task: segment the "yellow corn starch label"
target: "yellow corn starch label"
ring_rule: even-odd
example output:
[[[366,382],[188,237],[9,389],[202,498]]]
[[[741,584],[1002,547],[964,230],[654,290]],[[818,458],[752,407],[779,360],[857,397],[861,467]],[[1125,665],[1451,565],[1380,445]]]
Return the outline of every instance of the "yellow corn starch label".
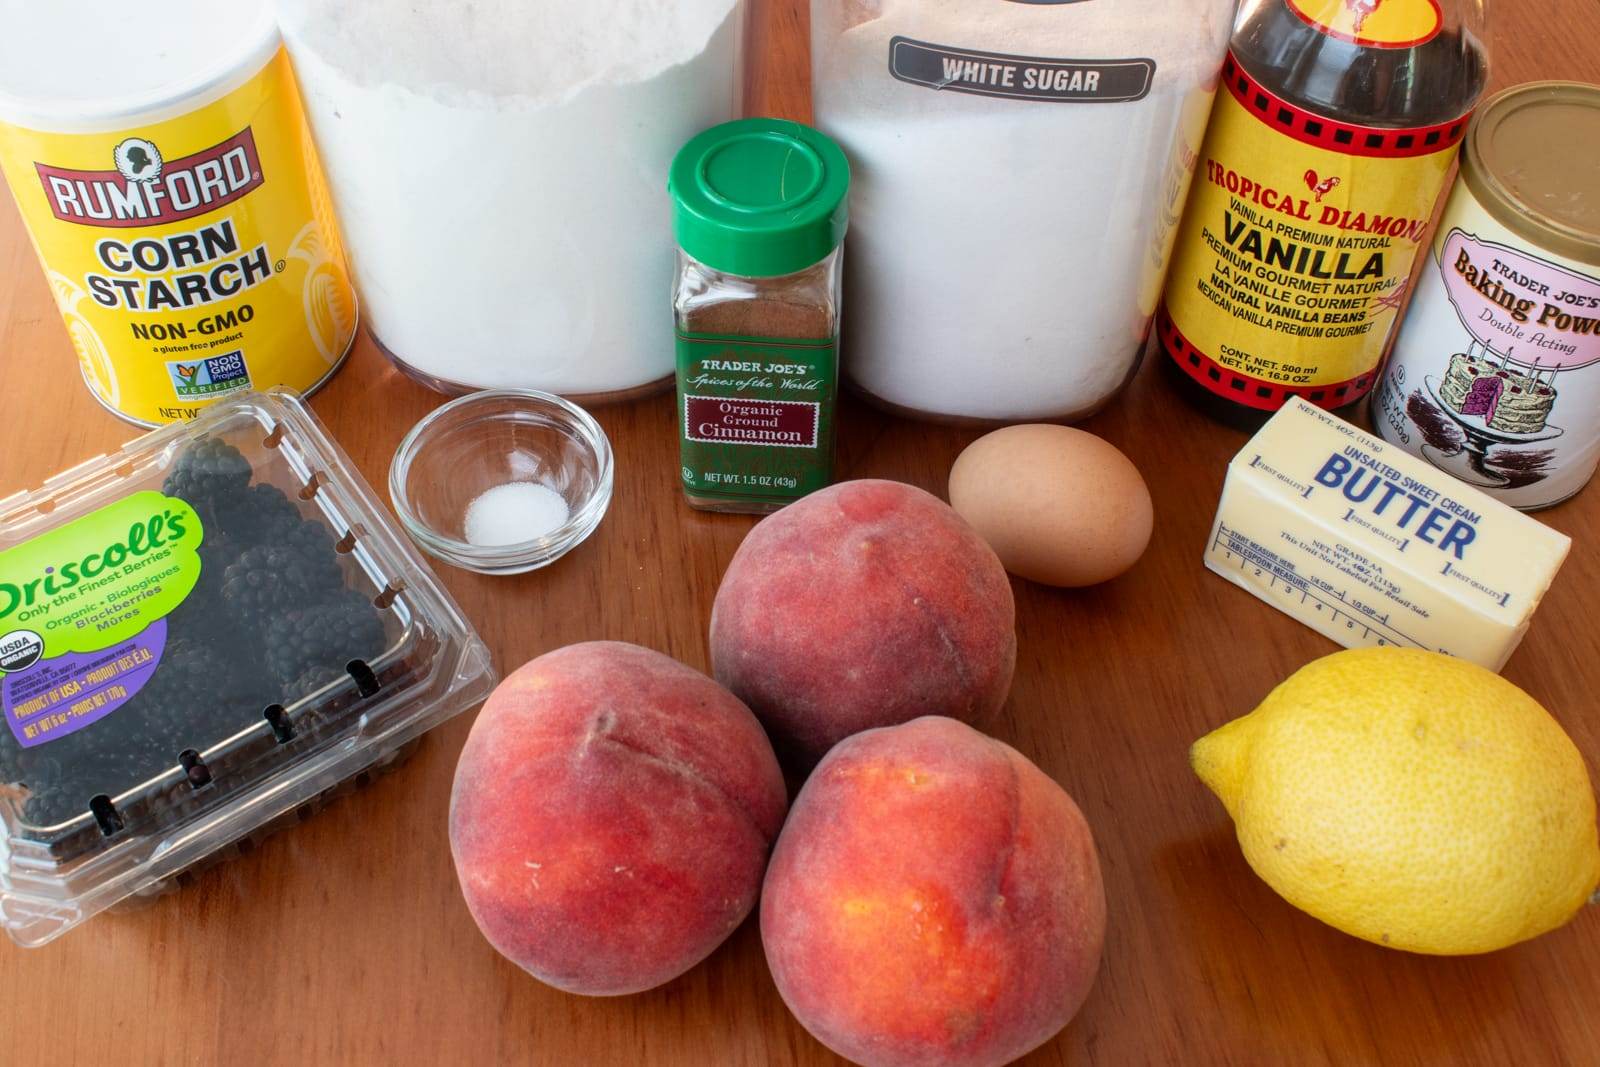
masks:
[[[102,404],[129,419],[151,425],[191,418],[208,402],[237,391],[287,385],[306,392],[336,369],[355,336],[357,309],[333,213],[286,53],[282,50],[241,87],[198,109],[154,124],[102,133],[54,133],[0,123],[0,161],[77,351],[85,381]]]
[[[1209,391],[1245,406],[1271,412],[1296,394],[1327,408],[1354,402],[1370,390],[1405,296],[1409,276],[1428,232],[1432,211],[1467,126],[1469,115],[1436,127],[1382,129],[1342,123],[1306,111],[1281,99],[1251,78],[1230,54],[1179,238],[1157,328],[1164,349],[1183,371]]]

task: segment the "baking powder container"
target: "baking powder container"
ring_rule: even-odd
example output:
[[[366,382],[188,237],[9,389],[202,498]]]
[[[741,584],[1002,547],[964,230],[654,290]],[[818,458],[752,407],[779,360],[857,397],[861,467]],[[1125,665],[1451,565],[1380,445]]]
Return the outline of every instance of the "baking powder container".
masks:
[[[1590,480],[1600,459],[1600,86],[1551,81],[1512,87],[1485,104],[1464,143],[1460,179],[1449,199],[1415,298],[1374,402],[1373,422],[1382,436],[1515,507],[1534,510],[1568,500]]]
[[[303,392],[315,389],[339,367],[356,333],[357,309],[339,237],[294,78],[269,2],[210,4],[195,0],[156,0],[132,6],[103,0],[67,5],[4,1],[0,8],[8,32],[0,42],[0,163],[35,246],[92,393],[108,409],[132,422],[150,426],[195,417],[204,406],[229,394],[284,385]]]

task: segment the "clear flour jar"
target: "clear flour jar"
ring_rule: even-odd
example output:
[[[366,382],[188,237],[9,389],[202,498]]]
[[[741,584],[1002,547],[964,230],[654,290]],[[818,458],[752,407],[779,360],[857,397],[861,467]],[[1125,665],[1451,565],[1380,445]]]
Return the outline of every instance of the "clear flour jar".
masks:
[[[1404,325],[1373,401],[1373,423],[1381,436],[1514,507],[1532,510],[1561,503],[1589,483],[1600,463],[1600,86],[1569,82],[1534,82],[1505,90],[1481,107],[1463,145],[1460,178],[1446,205]]]
[[[595,401],[668,385],[674,368],[673,342],[659,326],[674,267],[671,212],[660,187],[677,149],[697,131],[737,117],[741,105],[743,0],[602,0],[560,5],[503,0],[456,0],[398,5],[385,0],[280,0],[284,29],[348,241],[352,268],[374,340],[405,370],[443,392],[527,387]]]
[[[851,247],[847,255],[844,375],[889,408],[942,419],[982,421],[1071,420],[1090,415],[1117,394],[1137,367],[1164,278],[1231,27],[1233,0],[1094,0],[1023,3],[1000,0],[814,0],[812,7],[816,124],[840,143],[855,165]]]

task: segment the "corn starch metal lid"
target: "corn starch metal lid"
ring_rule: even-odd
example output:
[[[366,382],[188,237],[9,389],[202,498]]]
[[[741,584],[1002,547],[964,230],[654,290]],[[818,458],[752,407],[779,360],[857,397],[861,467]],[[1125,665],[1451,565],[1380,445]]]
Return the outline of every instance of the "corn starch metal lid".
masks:
[[[94,0],[84,3],[40,3],[35,0],[0,0],[0,22],[8,31],[0,36],[0,120],[18,126],[64,133],[96,132],[163,120],[225,95],[247,80],[275,52],[281,40],[272,6],[264,0],[231,0],[223,5],[206,0],[151,0],[135,5]]]
[[[202,408],[232,394],[282,385],[310,393],[338,370],[355,336],[358,310],[333,209],[271,4],[258,0],[221,5],[194,0],[149,0],[136,6],[103,0],[56,5],[0,0],[0,70],[0,168],[30,234],[91,395],[122,418],[147,426],[196,417]]]

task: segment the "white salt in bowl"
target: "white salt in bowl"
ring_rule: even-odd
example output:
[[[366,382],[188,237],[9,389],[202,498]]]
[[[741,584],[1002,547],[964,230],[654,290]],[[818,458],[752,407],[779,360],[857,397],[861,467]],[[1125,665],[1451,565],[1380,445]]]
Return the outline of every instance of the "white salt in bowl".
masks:
[[[504,575],[524,573],[550,565],[587,539],[604,517],[613,493],[613,460],[610,442],[595,420],[581,408],[557,396],[535,390],[498,390],[473,393],[439,407],[415,426],[402,443],[390,468],[390,489],[393,505],[408,533],[429,554],[449,564],[483,574]]]

